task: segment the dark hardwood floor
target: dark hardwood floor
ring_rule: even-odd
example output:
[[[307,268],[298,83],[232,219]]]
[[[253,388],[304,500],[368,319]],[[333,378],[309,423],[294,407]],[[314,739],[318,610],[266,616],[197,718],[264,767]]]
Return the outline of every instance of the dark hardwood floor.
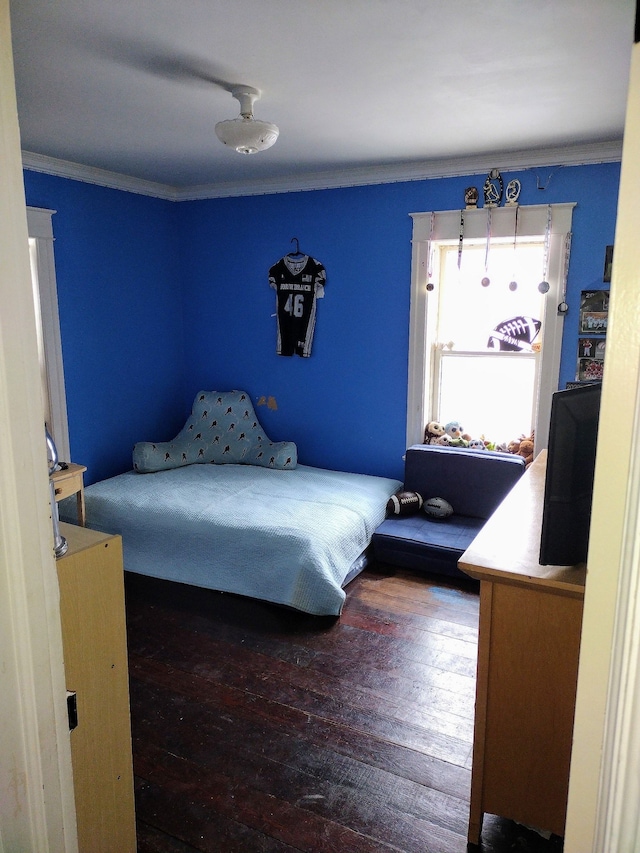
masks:
[[[310,616],[251,600],[132,575],[126,577],[134,764],[139,853],[192,853],[196,851],[294,853],[460,853],[466,851],[477,643],[478,599],[475,589],[381,566],[364,572],[347,588],[347,601],[340,619]],[[507,821],[486,816],[481,849],[490,853],[558,853],[563,844]]]

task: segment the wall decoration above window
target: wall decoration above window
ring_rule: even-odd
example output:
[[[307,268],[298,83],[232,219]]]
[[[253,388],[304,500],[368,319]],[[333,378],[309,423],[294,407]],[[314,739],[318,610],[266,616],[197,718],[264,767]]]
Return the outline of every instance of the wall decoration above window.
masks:
[[[470,186],[465,189],[464,194],[464,201],[466,209],[474,209],[478,207],[479,193],[478,188],[474,186]]]
[[[520,195],[521,189],[521,182],[517,179],[513,179],[507,184],[506,191],[506,205],[513,205],[517,204],[518,199]]]
[[[504,192],[504,184],[503,179],[498,169],[492,169],[487,176],[483,188],[485,207],[494,207],[499,206],[502,200]]]

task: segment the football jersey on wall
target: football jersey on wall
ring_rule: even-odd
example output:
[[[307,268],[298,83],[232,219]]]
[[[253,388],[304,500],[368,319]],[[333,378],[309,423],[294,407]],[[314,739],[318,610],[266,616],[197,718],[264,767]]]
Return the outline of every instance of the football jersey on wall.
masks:
[[[315,327],[317,299],[324,297],[324,287],[326,280],[326,271],[321,263],[307,255],[297,258],[287,254],[269,269],[269,284],[276,292],[277,342],[276,351],[278,355],[287,356],[298,355],[304,357],[310,357]]]

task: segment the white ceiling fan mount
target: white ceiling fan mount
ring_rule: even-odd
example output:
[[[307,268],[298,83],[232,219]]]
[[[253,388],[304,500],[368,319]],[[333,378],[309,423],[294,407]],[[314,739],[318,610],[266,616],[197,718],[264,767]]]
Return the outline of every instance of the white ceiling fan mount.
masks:
[[[275,143],[279,135],[279,129],[275,124],[255,119],[253,115],[253,104],[260,96],[260,91],[247,85],[234,85],[231,89],[232,96],[240,102],[240,116],[236,119],[220,121],[216,124],[215,129],[216,134],[222,143],[243,154],[251,154],[268,149]]]

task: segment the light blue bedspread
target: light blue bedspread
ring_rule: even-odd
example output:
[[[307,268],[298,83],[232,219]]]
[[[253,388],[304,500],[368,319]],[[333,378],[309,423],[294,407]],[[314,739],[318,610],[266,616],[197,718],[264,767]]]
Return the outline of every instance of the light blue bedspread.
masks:
[[[276,470],[246,465],[195,465],[147,474],[128,472],[85,488],[87,524],[94,529],[122,534],[125,570],[279,603],[313,614],[340,614],[345,595],[341,586],[351,566],[368,545],[375,529],[384,519],[387,500],[402,485],[398,480],[318,469],[300,465],[292,470]]]

